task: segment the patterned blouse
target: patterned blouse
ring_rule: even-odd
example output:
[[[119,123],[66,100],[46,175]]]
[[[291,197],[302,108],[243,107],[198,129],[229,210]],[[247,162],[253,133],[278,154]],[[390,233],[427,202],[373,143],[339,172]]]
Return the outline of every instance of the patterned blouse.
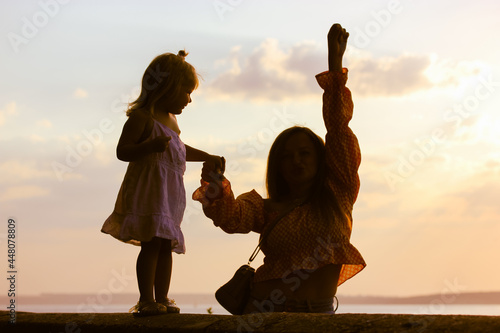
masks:
[[[315,76],[319,84],[324,90],[323,99],[323,116],[327,131],[326,138],[327,179],[328,185],[333,191],[339,204],[342,214],[329,224],[319,220],[313,211],[310,203],[306,203],[295,208],[277,223],[271,231],[261,249],[265,256],[264,263],[257,269],[254,281],[258,282],[273,279],[281,279],[286,283],[288,275],[297,270],[313,271],[328,264],[342,264],[338,286],[359,272],[367,265],[360,253],[350,242],[352,226],[352,210],[358,194],[360,185],[358,173],[361,157],[357,138],[348,126],[353,114],[353,104],[350,91],[345,85],[347,80],[347,69],[343,68],[343,72],[324,72]],[[223,183],[223,193],[221,198],[211,201],[206,198],[205,194],[208,189],[208,184],[202,180],[202,186],[193,193],[193,199],[202,202],[205,215],[213,220],[214,224],[228,233],[247,233],[251,231],[262,233],[278,214],[264,210],[264,199],[254,190],[234,198],[230,183],[225,179]]]

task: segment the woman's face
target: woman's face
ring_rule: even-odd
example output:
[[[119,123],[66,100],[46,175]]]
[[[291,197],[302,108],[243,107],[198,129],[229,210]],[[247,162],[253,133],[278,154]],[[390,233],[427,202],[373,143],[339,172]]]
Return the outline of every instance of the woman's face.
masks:
[[[295,189],[307,188],[312,185],[317,172],[318,164],[318,156],[314,144],[307,134],[299,132],[291,136],[286,143],[281,158],[281,171],[284,178],[292,190]]]

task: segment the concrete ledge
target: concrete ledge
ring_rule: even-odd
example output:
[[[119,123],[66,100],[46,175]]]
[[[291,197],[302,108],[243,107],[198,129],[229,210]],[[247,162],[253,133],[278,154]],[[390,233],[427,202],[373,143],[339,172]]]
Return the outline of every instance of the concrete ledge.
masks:
[[[293,333],[298,332],[316,333],[333,332],[398,332],[402,333],[419,332],[500,332],[500,317],[494,316],[432,315],[355,314],[343,314],[333,315],[293,313],[277,313],[239,316],[198,314],[171,314],[153,317],[137,318],[125,313],[30,313],[22,312],[16,314],[16,324],[9,324],[9,312],[0,310],[0,332],[30,332],[73,333],[96,332],[116,333],[135,332],[187,332],[202,333],[237,332],[266,332],[270,333],[285,332]]]

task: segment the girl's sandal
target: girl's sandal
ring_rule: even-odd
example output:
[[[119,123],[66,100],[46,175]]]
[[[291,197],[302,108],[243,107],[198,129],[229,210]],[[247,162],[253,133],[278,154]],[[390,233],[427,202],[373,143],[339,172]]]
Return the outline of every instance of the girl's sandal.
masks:
[[[166,301],[160,302],[157,303],[160,304],[166,307],[169,314],[170,313],[180,313],[180,308],[176,305],[175,300],[168,298],[167,297]]]
[[[129,310],[129,314],[130,313],[137,317],[142,317],[159,315],[166,314],[167,312],[167,307],[164,305],[154,302],[155,301],[143,302],[139,301],[136,305]]]

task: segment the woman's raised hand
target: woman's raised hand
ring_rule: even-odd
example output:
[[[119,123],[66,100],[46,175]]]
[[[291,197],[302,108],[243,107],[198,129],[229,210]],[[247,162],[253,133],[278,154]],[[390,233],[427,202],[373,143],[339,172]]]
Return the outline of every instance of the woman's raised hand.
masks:
[[[330,71],[342,71],[342,61],[343,55],[346,49],[347,41],[349,34],[339,23],[334,23],[330,29],[327,36],[328,44],[328,62]]]

